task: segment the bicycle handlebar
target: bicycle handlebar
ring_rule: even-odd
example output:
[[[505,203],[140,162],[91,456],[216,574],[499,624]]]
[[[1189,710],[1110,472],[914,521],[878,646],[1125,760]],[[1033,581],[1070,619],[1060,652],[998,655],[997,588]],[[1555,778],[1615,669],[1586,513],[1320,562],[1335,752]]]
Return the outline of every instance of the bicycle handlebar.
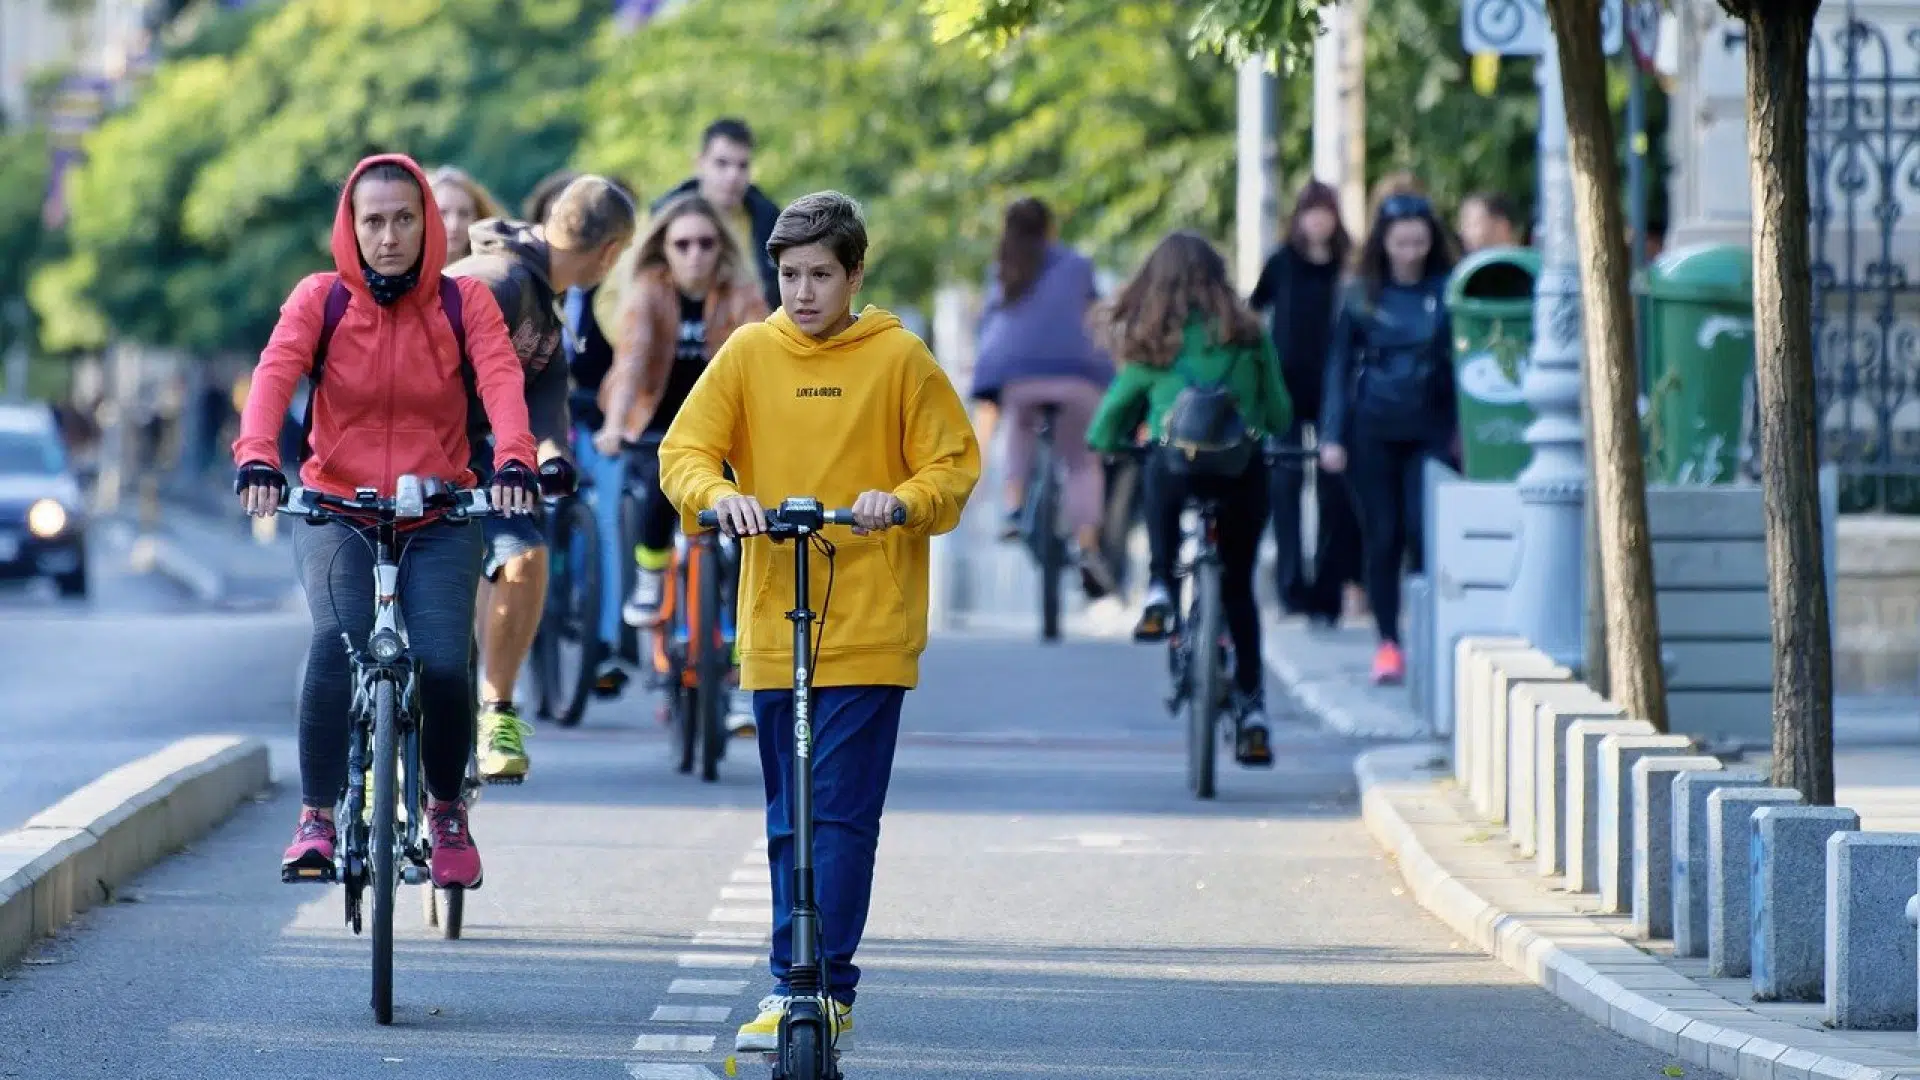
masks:
[[[790,498],[775,507],[764,510],[769,526],[769,535],[793,535],[802,531],[815,532],[827,525],[855,526],[856,522],[851,509],[824,509],[816,499]],[[697,513],[697,523],[701,528],[716,529],[719,523],[717,511],[705,510]],[[905,507],[896,508],[892,516],[893,525],[905,525],[907,518]]]
[[[342,498],[309,488],[297,487],[285,489],[278,513],[318,520],[340,517],[371,517],[384,522],[395,522],[422,518],[430,510],[446,510],[448,518],[467,519],[496,515],[498,511],[492,506],[488,490],[483,488],[456,489],[430,484],[417,485],[419,498],[415,500],[407,490],[398,491],[393,498],[380,498],[371,489],[360,489],[354,498]]]
[[[1260,450],[1261,458],[1270,464],[1285,460],[1316,461],[1319,452],[1317,448],[1311,449],[1294,446],[1275,447],[1263,445]],[[1115,455],[1141,459],[1167,445],[1156,441],[1130,444]]]

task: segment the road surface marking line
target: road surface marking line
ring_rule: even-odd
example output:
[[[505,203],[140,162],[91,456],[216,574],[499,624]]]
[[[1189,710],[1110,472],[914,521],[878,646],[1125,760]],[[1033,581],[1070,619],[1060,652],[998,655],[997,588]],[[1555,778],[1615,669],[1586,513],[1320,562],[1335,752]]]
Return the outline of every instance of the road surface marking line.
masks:
[[[724,1023],[732,1013],[732,1006],[707,1006],[657,1005],[650,1019],[652,1022],[671,1023]]]
[[[731,879],[735,884],[760,884],[764,885],[770,883],[771,877],[769,869],[764,866],[745,868],[733,872]]]
[[[728,930],[712,930],[695,933],[692,944],[700,946],[735,946],[758,947],[766,944],[771,935],[767,932],[732,931]]]
[[[718,980],[683,978],[675,978],[666,992],[671,995],[708,996],[734,996],[743,993],[749,984],[747,980]]]
[[[771,921],[770,909],[765,907],[753,908],[731,907],[720,907],[712,910],[708,917],[709,922],[724,923],[763,924]]]
[[[663,1064],[630,1063],[627,1067],[629,1077],[633,1080],[718,1080],[717,1074],[704,1065],[685,1063]]]
[[[724,901],[746,901],[765,900],[769,898],[770,892],[768,883],[762,882],[758,884],[730,885],[722,888],[720,898]]]
[[[680,954],[676,959],[676,966],[682,968],[703,969],[750,968],[761,962],[762,957],[748,953],[725,953],[702,952]]]

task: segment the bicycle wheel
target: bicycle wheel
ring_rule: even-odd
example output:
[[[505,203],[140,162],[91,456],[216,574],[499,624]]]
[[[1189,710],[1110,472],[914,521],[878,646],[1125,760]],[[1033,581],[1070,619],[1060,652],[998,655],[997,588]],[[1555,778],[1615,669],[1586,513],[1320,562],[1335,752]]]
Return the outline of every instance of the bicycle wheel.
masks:
[[[599,532],[590,507],[581,499],[565,500],[557,510],[550,554],[552,571],[542,631],[548,638],[552,677],[548,702],[554,722],[563,727],[577,726],[581,721],[597,680],[596,651],[601,598]]]
[[[1200,799],[1214,798],[1217,747],[1215,738],[1218,701],[1223,674],[1217,644],[1221,631],[1220,583],[1217,565],[1203,560],[1196,566],[1193,576],[1195,595],[1186,641],[1192,676],[1188,701],[1188,745],[1190,790]]]
[[[725,725],[728,695],[726,681],[731,659],[722,633],[721,609],[722,599],[721,578],[724,567],[715,547],[702,544],[697,567],[699,603],[696,610],[697,625],[691,639],[697,642],[698,688],[695,720],[698,726],[699,758],[702,781],[716,782],[718,765],[724,752],[727,736]]]
[[[393,929],[398,870],[396,846],[397,810],[398,721],[395,683],[384,678],[376,684],[371,839],[373,902],[373,954],[372,1005],[377,1024],[386,1025],[392,1023],[393,997]]]

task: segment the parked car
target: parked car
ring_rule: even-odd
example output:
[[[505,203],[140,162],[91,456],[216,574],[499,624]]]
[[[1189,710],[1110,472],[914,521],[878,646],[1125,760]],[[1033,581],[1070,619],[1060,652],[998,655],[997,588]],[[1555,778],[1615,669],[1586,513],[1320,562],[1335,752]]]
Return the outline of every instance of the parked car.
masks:
[[[83,597],[87,594],[86,526],[81,488],[70,467],[54,413],[45,405],[0,404],[0,579],[49,577],[64,596]]]

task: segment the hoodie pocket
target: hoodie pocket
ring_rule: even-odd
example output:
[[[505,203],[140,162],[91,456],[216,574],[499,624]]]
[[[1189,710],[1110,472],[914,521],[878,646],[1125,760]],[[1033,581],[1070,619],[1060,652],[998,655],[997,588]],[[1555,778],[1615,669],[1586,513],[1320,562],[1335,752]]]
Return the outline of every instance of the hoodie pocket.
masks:
[[[824,651],[896,650],[908,647],[907,606],[883,540],[877,536],[845,536],[835,541],[836,552],[831,564],[816,549],[809,560],[809,606],[824,619],[816,623],[816,640]],[[751,618],[743,636],[743,648],[754,650],[783,649],[791,639],[791,624],[786,618],[796,596],[791,542],[777,546],[769,544],[771,558],[755,592]]]

